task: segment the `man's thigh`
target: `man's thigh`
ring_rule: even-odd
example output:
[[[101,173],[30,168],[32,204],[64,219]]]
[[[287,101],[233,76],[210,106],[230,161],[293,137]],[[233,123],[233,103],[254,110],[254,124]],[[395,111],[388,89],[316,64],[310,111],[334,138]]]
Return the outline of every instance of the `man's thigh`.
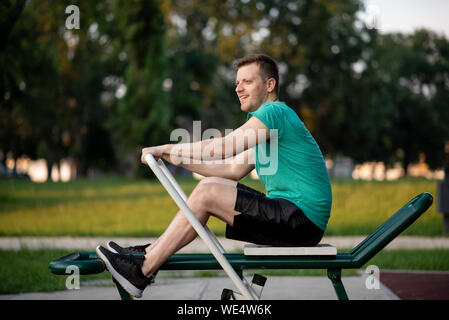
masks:
[[[212,176],[210,177],[206,177],[201,180],[200,183],[210,184],[211,183],[219,184],[236,187],[238,182],[233,180],[220,177],[216,177]]]

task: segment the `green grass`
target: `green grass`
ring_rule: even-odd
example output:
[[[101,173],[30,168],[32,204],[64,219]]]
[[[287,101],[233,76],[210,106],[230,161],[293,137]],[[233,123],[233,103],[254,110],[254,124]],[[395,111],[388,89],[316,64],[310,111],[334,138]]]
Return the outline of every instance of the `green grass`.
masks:
[[[67,277],[54,275],[49,272],[48,265],[51,260],[66,255],[70,251],[58,250],[21,250],[17,251],[7,250],[0,250],[0,294],[9,294],[27,292],[54,291],[67,289],[65,284]],[[361,269],[365,269],[369,265],[377,265],[381,272],[386,269],[417,270],[449,270],[449,250],[437,249],[433,250],[385,250],[381,252]],[[304,276],[326,276],[326,270],[256,270],[244,272],[250,277],[253,273],[259,273],[263,275]],[[87,286],[90,281],[109,279],[105,283],[112,285],[111,277],[107,271],[97,275],[81,275],[80,287]],[[205,277],[224,276],[224,272],[216,271],[197,271],[189,275]],[[174,276],[179,277],[184,275],[180,272],[161,271],[158,277]],[[356,276],[356,270],[343,270],[343,276]],[[348,250],[339,250],[343,252]]]
[[[68,251],[58,250],[22,250],[18,251],[6,250],[0,250],[0,294],[4,294],[30,292],[49,291],[63,290],[66,288],[65,283],[67,277],[54,275],[49,270],[49,262],[54,259],[68,254]],[[81,276],[81,281],[80,286],[82,286],[84,281],[103,279],[110,276],[106,272],[98,275],[93,275]]]
[[[133,236],[142,237],[157,236],[162,233],[177,211],[176,205],[157,180],[136,180],[114,177],[93,180],[87,179],[79,179],[65,183],[33,183],[28,181],[8,180],[0,180],[0,236]],[[436,181],[420,179],[403,179],[395,182],[373,182],[346,180],[332,180],[333,198],[333,207],[326,235],[365,235],[370,233],[413,197],[422,192],[429,192],[436,196]],[[442,216],[435,211],[435,204],[413,225],[404,232],[408,235],[439,236],[442,232]],[[209,225],[217,235],[224,235],[225,224],[211,217]],[[192,179],[181,179],[180,183],[186,193],[190,193],[198,182]],[[256,189],[264,191],[263,185],[258,181],[247,179],[243,182]]]
[[[375,182],[346,180],[336,180],[332,181],[333,196],[333,205],[326,235],[365,235],[370,233],[376,228],[384,222],[394,213],[413,197],[423,192],[429,192],[436,198],[436,190],[437,182],[433,180],[417,179],[402,179],[397,181]],[[402,234],[406,235],[437,236],[442,236],[442,215],[437,213],[434,198],[434,204],[410,227]]]

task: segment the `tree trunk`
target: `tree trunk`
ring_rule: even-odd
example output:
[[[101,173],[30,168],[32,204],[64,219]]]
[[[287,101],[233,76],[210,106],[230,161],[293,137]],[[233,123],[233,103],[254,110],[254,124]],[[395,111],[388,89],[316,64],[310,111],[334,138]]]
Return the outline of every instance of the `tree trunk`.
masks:
[[[408,166],[410,165],[411,161],[409,154],[407,151],[404,151],[404,155],[403,164],[405,178],[406,177],[410,176],[408,174]]]
[[[53,160],[52,160],[48,158],[45,159],[47,163],[47,182],[50,181],[52,181],[51,176],[53,164],[54,163]]]
[[[76,162],[77,172],[77,176],[81,176],[85,177],[87,176],[88,168],[87,162],[83,159],[77,159]]]
[[[18,157],[15,155],[13,155],[14,165],[12,172],[13,172],[13,177],[16,177],[17,175],[17,161]]]
[[[3,156],[1,160],[1,164],[6,168],[6,160],[8,152],[8,150],[4,151],[1,152],[3,152]]]

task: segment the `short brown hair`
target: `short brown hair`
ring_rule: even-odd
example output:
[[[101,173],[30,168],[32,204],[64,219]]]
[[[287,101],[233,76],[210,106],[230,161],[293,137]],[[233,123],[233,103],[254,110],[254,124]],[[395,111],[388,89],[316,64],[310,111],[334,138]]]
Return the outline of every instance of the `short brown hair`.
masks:
[[[260,54],[251,54],[239,59],[234,62],[234,68],[238,69],[243,66],[255,63],[259,66],[260,71],[262,79],[265,81],[270,78],[274,78],[276,82],[274,90],[277,95],[279,95],[279,75],[277,63],[270,57],[266,55]]]

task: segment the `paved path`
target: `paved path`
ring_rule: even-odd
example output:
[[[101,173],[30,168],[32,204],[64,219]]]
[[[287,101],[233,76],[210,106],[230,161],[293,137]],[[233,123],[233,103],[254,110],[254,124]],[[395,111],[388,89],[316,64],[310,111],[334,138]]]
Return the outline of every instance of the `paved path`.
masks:
[[[150,242],[155,241],[155,238],[132,238],[110,237],[9,237],[0,237],[0,250],[4,250],[9,249],[18,250],[22,248],[35,249],[47,248],[58,249],[76,250],[76,249],[93,251],[98,244],[105,245],[109,240],[113,240],[124,246],[143,244]],[[392,241],[385,249],[431,249],[436,248],[449,249],[449,237],[430,237],[408,236],[400,236]],[[324,237],[321,242],[331,244],[338,248],[344,248],[349,249],[354,247],[363,240],[366,236],[353,236],[349,237]],[[209,252],[208,248],[202,240],[198,238],[179,252]],[[244,242],[236,241],[224,238],[219,238],[220,243],[222,244],[226,251],[231,252],[243,249]]]
[[[142,299],[147,300],[219,300],[223,288],[235,289],[234,285],[229,278],[223,277],[217,278],[183,278],[179,279],[167,278],[156,279],[156,282],[145,290]],[[269,276],[263,291],[261,300],[336,300],[337,296],[330,281],[325,277],[291,277]],[[30,293],[10,295],[0,295],[0,300],[119,300],[120,296],[115,286],[89,286],[81,285],[80,289],[43,293]],[[394,300],[399,299],[390,290],[381,284],[379,289],[367,289],[365,284],[366,280],[364,276],[343,277],[342,280],[345,286],[349,299],[358,300]]]

